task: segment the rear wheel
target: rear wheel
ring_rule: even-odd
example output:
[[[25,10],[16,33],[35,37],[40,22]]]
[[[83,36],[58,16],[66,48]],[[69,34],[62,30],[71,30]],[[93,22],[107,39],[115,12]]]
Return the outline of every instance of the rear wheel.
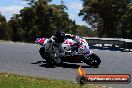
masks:
[[[100,65],[101,61],[99,57],[95,54],[94,53],[88,56],[85,55],[83,58],[83,62],[89,65],[94,67],[98,67]]]

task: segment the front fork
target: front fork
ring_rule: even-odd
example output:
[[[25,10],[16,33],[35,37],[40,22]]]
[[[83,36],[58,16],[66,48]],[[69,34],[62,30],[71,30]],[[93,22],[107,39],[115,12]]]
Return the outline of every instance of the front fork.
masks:
[[[58,57],[62,56],[61,55],[59,49],[59,45],[57,44],[53,44],[52,49],[53,50],[50,56],[53,58]],[[56,58],[59,59],[61,58]]]

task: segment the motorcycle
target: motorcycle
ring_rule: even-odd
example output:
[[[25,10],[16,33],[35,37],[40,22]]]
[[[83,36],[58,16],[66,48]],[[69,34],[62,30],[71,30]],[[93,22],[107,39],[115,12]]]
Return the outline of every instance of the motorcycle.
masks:
[[[98,67],[100,65],[101,61],[99,57],[94,53],[90,50],[88,44],[86,40],[79,36],[76,36],[76,38],[71,37],[71,34],[67,34],[66,33],[65,38],[63,43],[56,43],[54,39],[54,36],[53,36],[50,38],[37,38],[35,42],[36,43],[40,45],[42,45],[42,46],[39,51],[40,54],[42,58],[46,60],[47,64],[49,64],[62,65],[64,61],[65,62],[83,62],[90,66],[94,67]]]

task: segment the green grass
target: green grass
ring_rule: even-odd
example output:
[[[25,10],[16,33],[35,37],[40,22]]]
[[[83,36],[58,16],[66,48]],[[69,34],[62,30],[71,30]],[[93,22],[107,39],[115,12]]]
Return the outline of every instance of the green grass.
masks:
[[[50,80],[43,78],[39,78],[24,76],[16,75],[14,74],[0,73],[0,88],[101,88],[103,87],[92,84],[88,84],[83,86],[81,86],[78,84],[76,84],[72,82],[68,81],[54,80]]]

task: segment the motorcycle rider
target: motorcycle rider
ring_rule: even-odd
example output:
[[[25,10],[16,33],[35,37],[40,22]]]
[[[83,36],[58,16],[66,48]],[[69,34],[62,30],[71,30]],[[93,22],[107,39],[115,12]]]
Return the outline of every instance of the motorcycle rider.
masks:
[[[55,42],[58,43],[63,43],[65,38],[65,33],[61,31],[57,31],[55,34]]]
[[[65,36],[64,32],[58,31],[56,31],[54,35],[54,37],[53,35],[50,39],[52,48],[53,51],[51,52],[53,53],[52,56],[55,57],[60,57],[60,53],[62,52],[62,48],[61,48],[63,41],[64,43]],[[59,59],[61,58],[56,58]]]
[[[64,43],[65,37],[65,33],[62,31],[56,31],[54,38],[55,42],[55,46],[59,49],[59,52],[62,52],[62,48],[61,48],[63,41]]]
[[[58,31],[57,31],[54,36],[53,36],[45,42],[48,42],[45,44],[41,44],[44,46],[42,47],[41,48],[39,52],[43,59],[44,58],[48,58],[44,55],[42,54],[45,52],[51,53],[49,54],[51,55],[47,57],[50,57],[54,60],[52,61],[58,64],[60,64],[62,62],[61,55],[62,57],[61,53],[61,49],[62,51],[61,46],[64,41],[65,36],[64,32]],[[50,59],[47,59],[48,63],[51,63]]]

